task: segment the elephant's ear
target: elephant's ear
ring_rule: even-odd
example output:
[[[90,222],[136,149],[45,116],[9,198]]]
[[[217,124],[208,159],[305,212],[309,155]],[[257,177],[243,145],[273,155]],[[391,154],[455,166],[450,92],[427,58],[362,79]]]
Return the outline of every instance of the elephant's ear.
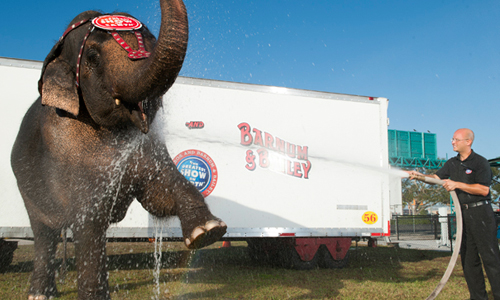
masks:
[[[39,88],[42,98],[42,105],[45,105],[58,108],[68,112],[75,116],[78,116],[79,110],[79,97],[76,85],[75,75],[68,64],[60,59],[56,58],[48,63],[45,67],[41,78],[39,82]]]

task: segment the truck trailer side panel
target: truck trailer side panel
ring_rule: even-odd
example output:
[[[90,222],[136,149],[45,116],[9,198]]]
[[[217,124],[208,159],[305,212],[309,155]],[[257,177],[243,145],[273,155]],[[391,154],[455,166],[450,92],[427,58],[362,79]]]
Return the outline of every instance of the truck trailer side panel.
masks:
[[[285,233],[292,233],[296,236],[358,236],[387,231],[389,217],[389,175],[380,171],[389,169],[387,154],[387,99],[352,96],[270,87],[206,81],[197,79],[181,78],[165,97],[165,113],[162,128],[170,154],[175,157],[189,150],[199,151],[209,156],[215,163],[217,171],[217,183],[210,195],[206,198],[214,214],[220,216],[229,226],[227,236],[278,236]],[[378,219],[373,224],[362,217],[369,212]],[[202,128],[191,128],[192,123],[203,124]]]
[[[264,237],[326,237],[387,235],[389,231],[390,209],[390,197],[396,204],[401,198],[399,179],[389,176],[387,130],[387,99],[310,91],[179,77],[173,87],[164,97],[164,112],[159,114],[152,130],[165,139],[170,155],[177,164],[179,170],[204,194],[212,212],[229,224],[225,239],[238,239]],[[23,116],[38,95],[37,84],[42,62],[0,58],[0,94],[4,103],[8,102],[9,114],[3,119],[1,128],[5,143],[0,148],[1,184],[0,237],[32,237],[27,214],[10,167],[10,152]],[[161,224],[145,211],[138,202],[134,200],[124,220],[109,227],[108,238],[153,237],[161,229],[163,237],[177,238],[182,236],[176,216]]]
[[[0,237],[32,237],[32,233],[27,212],[20,194],[17,185],[10,163],[10,154],[20,126],[23,117],[28,109],[38,96],[38,80],[40,76],[41,62],[0,58],[0,98],[7,111],[0,120],[0,130],[2,138],[2,146],[0,146],[0,201],[1,205],[0,214]]]

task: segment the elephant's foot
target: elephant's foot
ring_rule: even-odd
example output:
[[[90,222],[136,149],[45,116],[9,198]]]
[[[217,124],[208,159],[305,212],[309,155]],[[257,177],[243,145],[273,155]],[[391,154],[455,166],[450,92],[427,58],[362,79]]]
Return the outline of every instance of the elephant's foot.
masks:
[[[59,296],[56,288],[54,284],[53,287],[48,288],[44,289],[38,289],[38,290],[31,288],[28,295],[28,300],[44,300],[53,299]]]
[[[206,222],[204,226],[199,226],[194,229],[191,233],[190,237],[185,239],[185,245],[190,249],[197,249],[202,248],[211,244],[217,241],[226,233],[227,225],[223,221],[216,219],[218,220],[211,220]]]
[[[28,296],[28,300],[45,300],[50,299],[48,298],[44,295],[31,295],[31,294]]]

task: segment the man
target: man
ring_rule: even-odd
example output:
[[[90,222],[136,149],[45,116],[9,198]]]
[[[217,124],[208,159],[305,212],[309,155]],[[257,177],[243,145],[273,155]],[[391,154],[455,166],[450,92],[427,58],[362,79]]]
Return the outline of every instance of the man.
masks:
[[[488,299],[485,287],[485,283],[481,261],[484,266],[495,299],[500,300],[500,255],[497,237],[497,225],[491,205],[490,187],[492,176],[489,164],[485,158],[475,153],[471,147],[474,140],[474,133],[469,129],[463,128],[456,131],[452,139],[453,150],[459,154],[455,157],[449,159],[441,169],[437,171],[435,175],[426,175],[413,171],[408,172],[411,178],[418,176],[424,176],[433,177],[444,181],[443,187],[450,191],[456,191],[462,209],[464,229],[463,239],[461,247],[461,256],[462,264],[471,299]]]

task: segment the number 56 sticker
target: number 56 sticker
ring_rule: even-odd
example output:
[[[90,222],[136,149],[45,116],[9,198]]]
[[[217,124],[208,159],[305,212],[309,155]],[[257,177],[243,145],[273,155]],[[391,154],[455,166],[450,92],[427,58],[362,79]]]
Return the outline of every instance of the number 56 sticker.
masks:
[[[377,214],[373,212],[369,211],[367,212],[365,212],[362,217],[363,222],[367,224],[375,224],[377,222],[378,218]]]

